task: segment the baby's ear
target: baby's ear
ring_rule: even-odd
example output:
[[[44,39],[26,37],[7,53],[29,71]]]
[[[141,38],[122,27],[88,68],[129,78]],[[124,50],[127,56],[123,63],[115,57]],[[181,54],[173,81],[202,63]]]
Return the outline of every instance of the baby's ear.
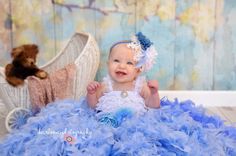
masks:
[[[11,53],[11,57],[14,58],[18,57],[19,56],[24,52],[24,47],[16,47],[18,48],[13,48]]]
[[[109,64],[109,61],[106,62],[108,67]]]
[[[138,68],[137,67],[137,71],[139,75],[142,71],[142,67]]]

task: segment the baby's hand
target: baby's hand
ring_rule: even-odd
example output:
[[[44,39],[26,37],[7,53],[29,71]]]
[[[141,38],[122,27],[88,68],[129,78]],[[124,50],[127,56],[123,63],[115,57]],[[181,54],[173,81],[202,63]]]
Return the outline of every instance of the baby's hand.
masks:
[[[102,85],[98,82],[96,81],[92,81],[94,82],[89,83],[87,87],[87,92],[88,94],[92,94],[96,93],[97,89]]]
[[[150,80],[150,82],[149,80],[147,84],[151,92],[151,94],[154,94],[158,92],[158,82],[155,80]]]

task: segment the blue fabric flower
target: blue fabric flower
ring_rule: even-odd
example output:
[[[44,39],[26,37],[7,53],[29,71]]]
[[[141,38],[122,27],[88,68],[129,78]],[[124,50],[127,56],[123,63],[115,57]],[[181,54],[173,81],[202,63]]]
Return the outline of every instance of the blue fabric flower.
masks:
[[[141,45],[141,47],[144,51],[148,49],[146,48],[149,48],[153,43],[147,38],[145,38],[147,37],[143,35],[142,32],[138,32],[136,35],[136,36],[139,41]]]
[[[110,114],[107,114],[103,116],[98,120],[101,122],[107,125],[110,125],[115,128],[119,126],[119,124],[117,120],[114,116]]]
[[[132,116],[132,111],[129,109],[124,108],[117,111],[117,112],[113,114],[112,113],[108,113],[101,116],[103,117],[100,117],[99,121],[106,124],[106,125],[110,125],[115,128],[119,127],[122,122],[127,118],[133,117]]]
[[[131,118],[133,114],[133,113],[130,109],[125,108],[118,110],[115,114],[115,118],[117,119],[118,123],[120,123],[121,125],[122,121],[123,121],[128,118]]]

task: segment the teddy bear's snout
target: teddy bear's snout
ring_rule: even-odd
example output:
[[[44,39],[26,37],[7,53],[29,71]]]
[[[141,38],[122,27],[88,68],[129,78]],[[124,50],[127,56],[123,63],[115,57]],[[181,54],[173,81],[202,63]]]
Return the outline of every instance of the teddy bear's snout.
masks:
[[[31,66],[35,64],[35,63],[34,59],[28,58],[27,57],[27,62],[28,66]]]

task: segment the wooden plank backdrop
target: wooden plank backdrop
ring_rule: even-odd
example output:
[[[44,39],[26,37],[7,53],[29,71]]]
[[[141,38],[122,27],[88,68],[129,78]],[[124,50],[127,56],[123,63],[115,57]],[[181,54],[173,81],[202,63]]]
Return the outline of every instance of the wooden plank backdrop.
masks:
[[[116,42],[122,40],[129,39],[132,34],[141,31],[153,41],[159,53],[155,66],[151,71],[147,73],[149,79],[158,79],[160,85],[160,89],[165,90],[236,90],[236,21],[234,20],[236,13],[236,1],[230,0],[159,0],[155,1],[147,0],[55,0],[43,0],[39,1],[25,0],[0,0],[0,65],[5,66],[10,60],[10,52],[13,47],[26,43],[34,43],[38,45],[40,49],[38,64],[40,65],[44,64],[55,56],[60,51],[67,41],[76,31],[88,32],[95,36],[101,51],[101,62],[96,79],[100,81],[106,73],[106,62],[110,46]]]
[[[0,1],[0,36],[0,61],[1,65],[5,65],[8,61],[10,58],[10,56],[8,52],[11,50],[12,45],[12,36],[11,19],[11,10],[10,4],[9,2],[5,0],[6,1]]]

